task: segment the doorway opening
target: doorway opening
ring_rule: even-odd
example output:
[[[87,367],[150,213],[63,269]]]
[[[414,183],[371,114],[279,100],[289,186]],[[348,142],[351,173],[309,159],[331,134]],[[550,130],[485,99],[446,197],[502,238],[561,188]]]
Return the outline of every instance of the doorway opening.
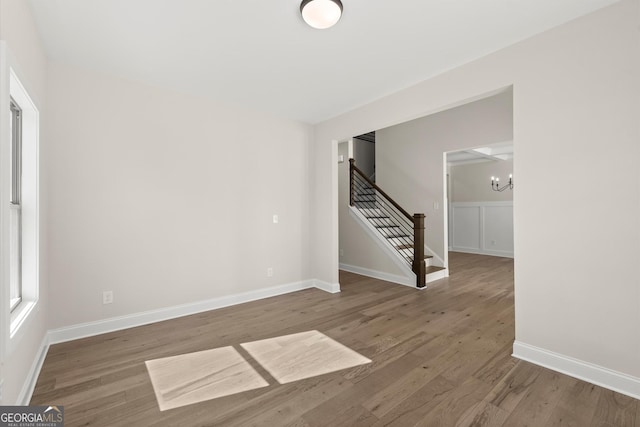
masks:
[[[444,157],[445,197],[443,205],[447,211],[446,220],[447,247],[449,251],[514,258],[513,225],[513,194],[516,183],[513,172],[514,146],[511,140],[502,143],[447,152]]]
[[[469,251],[483,247],[479,239],[475,245],[458,244],[449,232],[449,225],[455,226],[449,215],[449,193],[451,183],[448,178],[447,157],[451,156],[452,161],[462,161],[461,157],[470,155],[490,163],[489,158],[504,154],[496,152],[500,145],[513,147],[513,88],[509,86],[409,121],[378,128],[371,127],[376,131],[351,137],[353,154],[359,169],[370,167],[369,172],[375,180],[375,185],[380,188],[408,212],[425,214],[424,241],[425,255],[430,257],[431,265],[444,268],[446,278],[448,274],[448,251],[464,248]],[[339,266],[357,267],[359,271],[374,272],[387,280],[398,276],[399,272],[393,263],[383,257],[377,245],[367,244],[363,233],[359,232],[349,216],[348,203],[340,202],[338,211],[339,233]],[[513,225],[508,227],[511,237],[499,236],[491,238],[489,233],[485,232],[489,243],[484,247],[492,250],[494,256],[513,256]],[[364,166],[366,156],[356,154],[358,140],[364,140],[369,134],[375,139],[368,143],[370,148],[370,165]],[[349,157],[345,156],[338,175],[344,184],[341,200],[350,200],[344,196],[349,187],[348,162]],[[491,174],[502,175],[501,170],[489,174],[488,190],[492,191],[490,185]],[[508,174],[502,177],[502,182],[508,178]],[[507,221],[512,221],[512,212]]]
[[[353,156],[359,169],[363,171],[370,180],[375,183],[376,179],[375,169],[376,165],[376,149],[375,151],[376,134],[375,130],[367,133],[354,137],[352,141],[353,145]]]

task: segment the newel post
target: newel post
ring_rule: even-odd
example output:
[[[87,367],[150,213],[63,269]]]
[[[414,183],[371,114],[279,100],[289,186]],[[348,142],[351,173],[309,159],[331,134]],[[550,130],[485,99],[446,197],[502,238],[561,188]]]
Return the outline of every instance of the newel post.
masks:
[[[350,206],[354,206],[354,172],[355,160],[356,159],[353,158],[349,159],[349,163],[350,167],[349,168],[350,178],[349,182],[350,182],[349,186],[350,192]]]
[[[421,288],[425,286],[425,280],[426,268],[424,248],[424,232],[425,228],[424,225],[425,215],[421,213],[417,213],[413,215],[414,229],[414,251],[413,270],[417,277],[417,287]]]

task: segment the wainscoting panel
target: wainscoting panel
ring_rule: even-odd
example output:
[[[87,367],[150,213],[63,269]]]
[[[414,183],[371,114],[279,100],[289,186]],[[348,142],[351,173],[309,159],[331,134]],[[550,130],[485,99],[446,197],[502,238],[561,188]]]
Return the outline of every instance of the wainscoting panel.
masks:
[[[477,251],[481,249],[481,211],[479,206],[454,206],[453,211],[453,247],[464,251],[466,250]]]
[[[453,251],[508,257],[513,257],[514,250],[513,239],[513,202],[460,202],[451,204],[452,234],[451,238]]]

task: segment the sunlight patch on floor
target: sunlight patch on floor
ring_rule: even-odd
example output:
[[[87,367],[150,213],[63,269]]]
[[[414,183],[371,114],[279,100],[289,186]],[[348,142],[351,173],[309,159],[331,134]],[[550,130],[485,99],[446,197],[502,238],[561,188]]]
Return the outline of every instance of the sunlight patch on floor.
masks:
[[[274,377],[279,383],[283,384],[369,363],[371,360],[319,332],[316,330],[241,344],[244,349]]]
[[[145,362],[161,412],[162,411],[269,386],[268,382],[247,362],[237,350],[230,346],[215,349],[151,360]],[[315,330],[240,344],[251,356],[257,362],[281,384],[288,383],[370,363],[371,360]]]
[[[158,403],[161,411],[268,386],[269,385],[241,355],[232,347],[224,347],[215,349],[147,361],[145,361]]]

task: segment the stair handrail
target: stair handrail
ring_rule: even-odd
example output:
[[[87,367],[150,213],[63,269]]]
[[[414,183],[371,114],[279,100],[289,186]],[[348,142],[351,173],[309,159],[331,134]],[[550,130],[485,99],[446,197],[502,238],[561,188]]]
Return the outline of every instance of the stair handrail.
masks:
[[[350,206],[354,206],[355,202],[354,198],[354,175],[355,173],[369,185],[374,189],[376,193],[381,195],[413,224],[413,254],[412,271],[416,274],[417,288],[423,288],[426,284],[426,268],[424,247],[425,217],[424,213],[418,213],[411,215],[370,179],[355,165],[355,159],[349,159],[350,167]]]
[[[353,206],[354,205],[353,182],[353,172],[356,172],[362,178],[372,187],[385,198],[389,202],[400,212],[407,217],[409,221],[413,222],[414,217],[405,210],[386,193],[378,186],[365,175],[355,164],[355,159],[349,159],[350,165],[350,205]]]

